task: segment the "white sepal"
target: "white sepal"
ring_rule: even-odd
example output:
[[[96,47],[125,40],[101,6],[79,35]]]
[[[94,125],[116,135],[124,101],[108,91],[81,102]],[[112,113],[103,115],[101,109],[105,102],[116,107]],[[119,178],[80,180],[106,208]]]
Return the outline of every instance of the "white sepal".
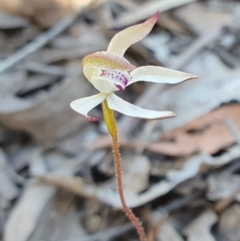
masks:
[[[106,95],[101,93],[99,93],[99,94],[88,97],[78,99],[73,101],[70,105],[72,109],[81,115],[89,119],[90,120],[95,120],[90,118],[92,117],[88,116],[88,112],[101,103],[106,97]]]
[[[144,109],[125,101],[116,95],[114,94],[112,94],[107,97],[107,101],[109,106],[109,108],[128,116],[140,118],[149,119],[162,119],[176,116],[173,112],[167,111],[156,111],[152,110]]]

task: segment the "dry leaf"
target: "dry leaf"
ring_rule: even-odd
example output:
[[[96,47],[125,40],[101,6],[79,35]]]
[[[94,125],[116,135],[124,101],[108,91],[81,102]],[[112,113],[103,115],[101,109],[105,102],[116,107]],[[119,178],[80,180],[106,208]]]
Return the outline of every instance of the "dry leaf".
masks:
[[[20,199],[15,207],[12,211],[8,220],[5,227],[4,237],[4,241],[27,241],[30,236],[34,230],[37,223],[39,217],[49,199],[53,196],[55,192],[55,187],[38,183],[33,181],[26,187]]]
[[[219,236],[221,239],[222,240],[235,241],[240,240],[240,231],[239,227],[240,219],[240,205],[238,204],[234,204],[223,213],[220,218],[219,224],[219,228],[218,233],[219,231]]]
[[[96,189],[94,185],[86,184],[82,178],[80,177],[73,176],[76,171],[76,168],[80,168],[81,163],[76,159],[66,156],[55,150],[49,151],[45,151],[37,148],[32,156],[32,162],[30,167],[30,171],[31,175],[35,177],[42,182],[64,189],[77,195],[82,196],[89,198],[95,197]]]
[[[75,205],[76,201],[73,196],[74,195],[64,192],[58,192],[57,195],[48,202],[43,211],[38,222],[38,224],[35,229],[28,241],[38,241],[42,240],[47,241],[53,240],[64,241],[76,241],[81,239],[86,234],[80,222],[82,212],[76,209]]]
[[[207,170],[213,168],[218,167],[230,162],[236,158],[240,157],[240,150],[238,146],[233,147],[228,149],[228,151],[220,156],[214,157],[207,155],[199,155],[186,160],[183,166],[180,170],[170,170],[166,172],[165,179],[156,184],[153,185],[146,190],[142,193],[137,195],[129,189],[126,189],[125,192],[126,201],[129,207],[133,208],[147,203],[167,193],[179,184],[197,175],[201,171],[201,167],[204,165]],[[103,202],[107,204],[116,208],[121,208],[121,205],[118,194],[112,183],[111,184],[107,183],[100,187],[97,194],[99,199]]]
[[[190,224],[186,229],[185,232],[188,238],[187,240],[190,241],[203,241],[201,240],[208,241],[214,241],[216,240],[212,234],[211,235],[211,230],[212,226],[216,223],[218,219],[217,214],[210,210],[208,210],[204,212],[192,222]]]
[[[189,155],[197,151],[204,153],[213,154],[222,149],[226,148],[230,146],[236,142],[234,138],[226,125],[226,118],[230,118],[234,122],[240,131],[240,104],[235,104],[233,105],[229,105],[223,106],[216,110],[189,123],[181,128],[173,130],[173,131],[163,136],[160,142],[154,143],[149,144],[146,148],[149,150],[159,153],[172,156],[176,156]]]
[[[147,157],[142,155],[143,156],[129,156],[124,158],[123,163],[123,180],[125,188],[123,189],[125,190],[129,189],[132,192],[137,194],[143,191],[147,188],[149,184],[148,180],[151,166],[150,161]]]
[[[165,221],[167,222],[164,222],[160,229],[160,231],[158,235],[158,239],[162,241],[183,241],[183,238],[181,236],[169,221]]]
[[[94,186],[87,185],[82,178],[78,177],[72,177],[62,176],[54,174],[48,174],[50,175],[41,176],[38,178],[42,181],[46,183],[51,184],[55,186],[66,190],[80,196],[88,198],[92,198],[95,197],[96,189]]]
[[[177,17],[189,26],[196,33],[200,35],[201,35],[216,29],[223,24],[230,20],[231,16],[233,16],[229,13],[225,12],[216,12],[210,11],[202,4],[198,2],[197,3],[193,3],[189,4],[183,8],[180,8],[175,11],[174,14]]]
[[[240,176],[236,174],[234,174],[227,172],[220,172],[222,173],[218,173],[210,175],[207,180],[208,186],[207,194],[207,198],[212,201],[216,201],[229,198],[230,197],[239,189],[240,185]],[[237,195],[237,198],[239,201],[240,195]]]
[[[48,93],[44,94],[39,101],[28,100],[17,98],[14,99],[12,93],[8,93],[7,97],[2,100],[0,104],[0,121],[6,126],[14,130],[24,131],[32,135],[37,141],[52,141],[63,137],[79,128],[80,124],[85,122],[84,118],[79,118],[79,116],[69,108],[69,103],[73,100],[82,96],[85,96],[89,92],[91,87],[87,81],[83,80],[78,76],[74,77],[70,77],[65,80]]]

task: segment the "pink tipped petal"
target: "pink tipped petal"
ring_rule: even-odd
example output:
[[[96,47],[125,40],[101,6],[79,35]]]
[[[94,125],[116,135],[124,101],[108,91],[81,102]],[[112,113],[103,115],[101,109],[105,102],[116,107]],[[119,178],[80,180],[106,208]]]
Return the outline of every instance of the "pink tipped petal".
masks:
[[[106,97],[106,95],[100,93],[100,94],[95,95],[88,97],[78,99],[72,102],[71,103],[70,105],[72,109],[81,115],[85,117],[89,120],[92,121],[94,121],[99,120],[95,117],[92,117],[88,116],[88,112],[101,103]]]
[[[149,119],[163,119],[176,116],[173,112],[167,111],[155,111],[141,108],[137,106],[131,104],[125,101],[114,94],[112,94],[107,97],[107,101],[110,109],[112,109],[121,113],[128,116],[140,118]]]
[[[175,84],[191,79],[198,78],[198,76],[187,73],[182,72],[161,67],[153,66],[144,66],[135,69],[130,73],[132,77],[131,81],[127,84],[129,85],[135,82],[140,81],[144,81],[156,83],[162,83]]]
[[[112,69],[117,70],[130,71],[134,69],[136,67],[135,66],[131,64],[128,60],[123,57],[113,53],[109,53],[105,51],[101,52],[98,52],[85,56],[82,61],[83,67],[84,68],[89,67],[93,67],[103,69]]]
[[[125,29],[115,35],[110,42],[107,51],[113,53],[123,56],[126,50],[133,44],[141,40],[148,35],[150,31],[151,31],[159,16],[159,12],[158,12],[144,22],[143,23],[132,26]]]

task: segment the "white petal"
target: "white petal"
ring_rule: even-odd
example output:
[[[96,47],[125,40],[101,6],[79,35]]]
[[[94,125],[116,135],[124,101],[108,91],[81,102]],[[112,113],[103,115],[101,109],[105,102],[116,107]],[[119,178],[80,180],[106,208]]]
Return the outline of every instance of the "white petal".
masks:
[[[88,97],[78,99],[73,101],[70,105],[72,109],[90,120],[90,121],[94,121],[98,120],[97,117],[92,117],[88,116],[88,112],[91,110],[103,101],[106,97],[107,96],[101,93],[99,94]]]
[[[110,109],[112,109],[128,116],[140,118],[149,119],[162,119],[176,116],[173,112],[167,111],[157,111],[145,109],[139,107],[131,104],[130,103],[125,101],[114,94],[112,94],[107,97],[107,101]]]
[[[140,81],[146,81],[156,83],[161,83],[176,84],[187,80],[190,79],[198,78],[198,76],[187,73],[182,72],[166,68],[155,66],[145,66],[134,69],[131,73],[130,73],[132,77],[131,81],[127,84],[129,85],[135,82]]]

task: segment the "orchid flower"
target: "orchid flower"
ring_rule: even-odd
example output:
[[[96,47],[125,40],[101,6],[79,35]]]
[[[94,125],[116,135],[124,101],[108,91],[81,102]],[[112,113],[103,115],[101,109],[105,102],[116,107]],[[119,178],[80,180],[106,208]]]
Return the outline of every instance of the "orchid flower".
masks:
[[[137,68],[133,65],[125,58],[123,56],[126,50],[133,44],[139,41],[149,34],[159,16],[159,11],[143,23],[129,27],[118,33],[112,38],[108,47],[107,51],[97,52],[88,55],[84,57],[82,62],[84,75],[88,80],[100,93],[92,96],[78,99],[72,102],[71,105],[72,109],[92,121],[96,121],[98,117],[92,117],[88,116],[88,112],[101,103],[106,100],[110,109],[117,111],[128,116],[149,119],[160,119],[177,116],[173,112],[167,111],[157,111],[144,109],[127,102],[113,93],[116,91],[123,90],[128,86],[139,81],[143,81],[157,83],[163,83],[176,84],[190,79],[197,78],[197,76],[190,74],[161,67],[155,66],[145,66]]]
[[[112,140],[112,144],[118,190],[123,209],[126,215],[135,227],[139,235],[140,241],[147,241],[146,235],[140,221],[138,219],[128,207],[126,203],[123,190],[121,158],[119,147],[118,134],[116,121],[114,115],[114,111],[117,111],[128,116],[149,119],[161,119],[175,116],[174,112],[166,111],[157,111],[144,109],[127,102],[113,93],[119,90],[123,90],[128,86],[138,81],[144,81],[156,83],[164,83],[175,84],[190,79],[197,78],[197,76],[157,66],[145,66],[137,68],[133,65],[123,56],[126,50],[133,44],[139,41],[149,34],[159,16],[159,11],[143,23],[129,27],[115,35],[110,42],[107,51],[98,52],[85,56],[82,61],[84,74],[88,80],[100,93],[92,96],[83,98],[73,101],[70,105],[74,110],[91,121],[95,121],[99,118],[89,116],[88,112],[101,103],[103,108],[103,114],[106,125]]]

